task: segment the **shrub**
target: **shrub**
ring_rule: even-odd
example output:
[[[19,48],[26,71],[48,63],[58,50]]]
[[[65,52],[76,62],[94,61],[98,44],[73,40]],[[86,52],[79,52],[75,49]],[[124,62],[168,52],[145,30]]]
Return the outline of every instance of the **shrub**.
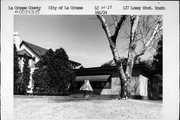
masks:
[[[73,81],[75,78],[75,74],[70,64],[68,56],[63,48],[59,48],[61,49],[58,49],[54,52],[52,49],[48,50],[44,56],[42,56],[42,60],[39,61],[36,65],[37,69],[35,70],[33,74],[34,86],[34,92],[37,94],[56,95],[67,95],[71,93],[71,91],[70,87],[72,83],[72,79]]]

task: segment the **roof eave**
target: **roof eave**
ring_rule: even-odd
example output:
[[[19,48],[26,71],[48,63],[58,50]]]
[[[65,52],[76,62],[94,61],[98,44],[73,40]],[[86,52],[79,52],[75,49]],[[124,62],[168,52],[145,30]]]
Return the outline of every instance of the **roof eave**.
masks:
[[[21,45],[20,43],[20,48],[22,45],[23,44],[27,47],[40,59],[42,59],[42,57],[35,52],[25,41],[22,41]]]

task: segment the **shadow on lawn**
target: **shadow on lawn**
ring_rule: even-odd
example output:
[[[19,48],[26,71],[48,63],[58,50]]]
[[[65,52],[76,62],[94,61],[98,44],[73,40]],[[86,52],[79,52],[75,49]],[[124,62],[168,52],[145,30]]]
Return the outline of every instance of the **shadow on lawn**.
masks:
[[[83,95],[79,94],[81,95],[72,95],[65,97],[61,98],[63,97],[56,97],[55,99],[51,99],[52,101],[60,103],[65,102],[80,102],[84,101],[97,102],[103,102],[105,100],[113,100],[118,99],[118,96],[110,96],[96,95],[90,95],[89,98],[84,98]],[[152,100],[136,98],[131,98],[131,97],[128,99],[139,100],[143,102],[143,101],[156,102],[160,102],[161,104],[162,100]]]
[[[101,96],[91,96],[88,98],[84,98],[83,95],[79,96],[76,96],[72,95],[67,98],[65,99],[53,99],[53,101],[61,103],[59,102],[77,102],[88,101],[101,100],[111,100],[116,98]]]

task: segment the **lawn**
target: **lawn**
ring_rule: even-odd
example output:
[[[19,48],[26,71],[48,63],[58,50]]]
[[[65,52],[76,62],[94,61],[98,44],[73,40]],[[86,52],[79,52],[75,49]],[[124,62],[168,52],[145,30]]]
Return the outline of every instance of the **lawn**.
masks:
[[[91,96],[91,98],[87,99],[82,98],[81,94],[80,96],[14,96],[14,119],[17,120],[46,120],[53,119],[51,120],[70,119],[118,119],[123,120],[123,119],[127,120],[136,119],[161,119],[162,117],[162,101],[139,100],[132,99],[124,100],[120,100],[112,98],[109,98],[97,96]]]

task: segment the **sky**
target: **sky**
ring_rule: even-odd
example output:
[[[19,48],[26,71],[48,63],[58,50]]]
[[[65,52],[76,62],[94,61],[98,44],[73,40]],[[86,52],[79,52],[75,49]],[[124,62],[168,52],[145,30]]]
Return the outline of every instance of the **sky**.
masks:
[[[107,62],[113,59],[112,55],[107,38],[100,22],[95,15],[40,15],[36,16],[36,15],[27,16],[19,15],[15,15],[14,20],[14,32],[18,32],[20,36],[21,39],[31,43],[42,47],[48,49],[52,48],[51,49],[55,50],[61,47],[64,48],[68,55],[70,60],[72,60],[80,63],[85,67],[98,67]],[[120,56],[125,56],[127,55],[127,51],[128,39],[127,41],[123,35],[120,35],[124,33],[120,32],[118,37],[117,44]]]

